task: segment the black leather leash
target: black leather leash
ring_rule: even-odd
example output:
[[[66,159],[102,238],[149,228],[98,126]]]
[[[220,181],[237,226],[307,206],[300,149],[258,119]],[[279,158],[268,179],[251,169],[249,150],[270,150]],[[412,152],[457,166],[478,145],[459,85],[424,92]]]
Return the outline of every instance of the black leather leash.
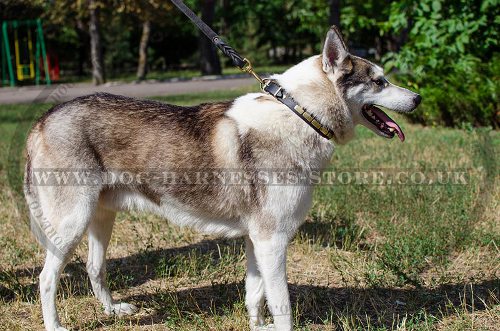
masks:
[[[225,55],[231,59],[235,66],[252,75],[259,81],[262,90],[269,94],[292,110],[298,116],[304,121],[320,135],[324,138],[331,140],[334,136],[333,131],[326,126],[321,124],[319,120],[313,115],[300,106],[276,81],[269,79],[263,79],[254,71],[251,62],[247,59],[242,57],[238,52],[228,45],[204,22],[186,6],[182,0],[171,0],[174,5],[181,11],[214,43]]]

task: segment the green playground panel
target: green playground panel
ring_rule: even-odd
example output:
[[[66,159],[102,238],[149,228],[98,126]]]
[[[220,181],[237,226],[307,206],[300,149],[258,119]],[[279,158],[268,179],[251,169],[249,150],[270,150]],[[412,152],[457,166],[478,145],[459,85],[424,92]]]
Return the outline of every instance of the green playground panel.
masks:
[[[0,41],[1,45],[0,54],[2,65],[2,85],[9,85],[13,87],[16,85],[16,81],[30,80],[34,78],[35,84],[39,85],[41,80],[40,65],[40,58],[43,62],[45,74],[44,80],[47,85],[51,84],[45,46],[41,19],[33,20],[11,20],[2,22],[2,30],[0,36]],[[26,43],[23,47],[27,54],[28,62],[23,62],[21,58],[21,47],[18,36],[18,29],[25,26],[27,30],[26,39]],[[12,30],[14,34],[14,61],[13,61],[10,47],[9,30]],[[33,43],[31,33],[31,27],[34,27],[35,37],[35,53],[33,61]],[[17,69],[14,72],[14,62]]]

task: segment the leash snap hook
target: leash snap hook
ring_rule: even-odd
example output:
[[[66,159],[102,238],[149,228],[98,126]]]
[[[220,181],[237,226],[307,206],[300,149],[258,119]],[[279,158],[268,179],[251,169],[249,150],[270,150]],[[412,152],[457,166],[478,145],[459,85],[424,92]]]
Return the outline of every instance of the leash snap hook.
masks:
[[[242,60],[246,63],[245,64],[242,68],[239,69],[242,71],[248,73],[252,75],[258,80],[262,87],[264,84],[264,80],[255,72],[251,63],[247,58],[245,58]]]

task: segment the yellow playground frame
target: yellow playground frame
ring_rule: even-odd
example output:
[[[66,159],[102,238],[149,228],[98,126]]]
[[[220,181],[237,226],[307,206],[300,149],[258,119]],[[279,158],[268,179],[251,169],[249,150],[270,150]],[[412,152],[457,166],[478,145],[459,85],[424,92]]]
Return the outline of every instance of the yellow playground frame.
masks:
[[[19,47],[18,28],[14,32],[15,57],[17,73],[17,78],[20,82],[26,79],[35,79],[35,68],[33,52],[33,46],[30,29],[27,30],[28,62],[29,63],[21,63],[21,56]]]
[[[41,19],[33,20],[21,20],[3,21],[1,25],[2,29],[0,36],[0,42],[1,46],[0,53],[1,60],[2,86],[9,85],[13,87],[18,83],[27,80],[34,80],[35,85],[39,85],[41,80],[41,68],[43,65],[44,76],[44,80],[47,85],[51,85],[51,81],[50,77],[43,33]],[[9,38],[9,33],[12,36],[13,31],[14,54],[11,54],[11,44]],[[20,36],[19,29],[21,27],[26,28],[26,36]],[[14,68],[15,63],[15,72]]]

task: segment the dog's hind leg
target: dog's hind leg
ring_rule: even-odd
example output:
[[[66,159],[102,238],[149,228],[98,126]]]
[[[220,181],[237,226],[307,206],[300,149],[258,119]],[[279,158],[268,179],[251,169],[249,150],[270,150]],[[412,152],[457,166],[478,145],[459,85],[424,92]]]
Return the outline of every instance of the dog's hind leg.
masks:
[[[103,304],[106,314],[126,315],[134,313],[137,309],[135,306],[125,303],[120,303],[113,301],[110,291],[106,283],[106,252],[111,236],[116,213],[99,207],[89,227],[88,235],[89,243],[89,252],[87,264],[87,270],[92,286],[94,294],[99,301]]]
[[[56,308],[56,301],[57,287],[60,275],[67,261],[61,259],[58,253],[51,252],[50,248],[47,252],[44,267],[39,277],[40,283],[40,292],[44,323],[45,327],[47,331],[62,331],[66,329],[61,326],[60,323]]]
[[[93,216],[95,205],[97,204],[98,192],[81,190],[74,189],[72,196],[63,188],[43,188],[39,187],[41,205],[45,208],[42,208],[44,214],[40,213],[37,221],[40,222],[40,227],[44,230],[46,238],[51,242],[47,246],[47,253],[44,267],[39,277],[40,283],[40,292],[45,328],[50,331],[54,330],[59,331],[66,330],[61,326],[56,309],[56,300],[57,288],[60,276],[65,266],[69,261],[74,250],[83,236]]]
[[[247,266],[245,288],[246,286],[246,296],[245,301],[250,319],[250,327],[252,331],[256,330],[264,325],[263,309],[265,297],[264,286],[260,272],[257,265],[253,244],[248,236],[246,239],[246,248]]]

